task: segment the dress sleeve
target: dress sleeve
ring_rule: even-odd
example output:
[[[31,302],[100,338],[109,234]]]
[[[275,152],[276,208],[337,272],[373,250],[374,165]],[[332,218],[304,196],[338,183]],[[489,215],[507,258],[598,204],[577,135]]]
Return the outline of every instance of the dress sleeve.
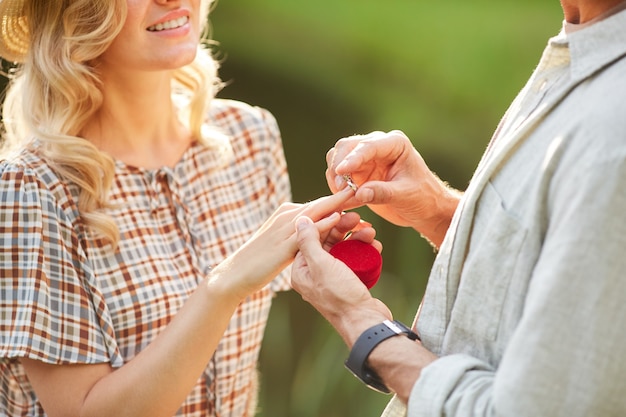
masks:
[[[68,188],[60,182],[49,172],[43,176],[31,169],[26,169],[3,163],[0,168],[0,356],[3,360],[26,357],[53,364],[88,363],[110,362],[114,366],[121,366],[122,362],[117,346],[105,303],[96,294],[93,273],[82,246],[78,223],[78,213]]]
[[[265,133],[267,138],[266,157],[266,168],[269,200],[268,202],[269,208],[268,216],[272,213],[283,203],[292,201],[291,185],[280,131],[276,120],[270,112],[264,109],[260,109],[265,128]],[[290,271],[291,267],[289,266],[274,279],[270,285],[271,289],[275,292],[288,290],[291,288],[290,283]]]

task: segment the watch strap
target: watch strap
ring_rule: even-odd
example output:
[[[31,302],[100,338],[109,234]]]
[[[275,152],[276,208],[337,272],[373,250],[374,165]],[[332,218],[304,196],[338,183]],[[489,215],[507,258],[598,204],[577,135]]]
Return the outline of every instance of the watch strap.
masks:
[[[381,323],[371,327],[361,334],[354,344],[345,363],[346,368],[350,370],[355,376],[371,388],[382,393],[389,393],[390,391],[385,385],[377,374],[369,368],[366,364],[367,359],[375,347],[383,341],[392,337],[403,334],[412,340],[419,340],[419,336],[407,326],[396,320],[386,320]]]

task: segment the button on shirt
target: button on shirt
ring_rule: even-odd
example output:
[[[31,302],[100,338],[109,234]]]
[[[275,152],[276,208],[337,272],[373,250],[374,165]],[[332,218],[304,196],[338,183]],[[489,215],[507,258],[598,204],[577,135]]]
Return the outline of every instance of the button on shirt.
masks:
[[[108,198],[113,207],[107,211],[115,219],[122,237],[115,252],[91,235],[81,222],[76,202],[77,189],[61,181],[35,151],[24,151],[18,157],[0,164],[0,340],[0,416],[44,416],[43,412],[18,360],[27,357],[54,364],[107,363],[119,368],[148,346],[164,328],[211,269],[243,244],[280,204],[290,200],[290,186],[279,132],[275,120],[267,111],[234,101],[213,100],[209,123],[229,136],[234,154],[225,164],[216,151],[199,143],[193,144],[175,166],[154,170],[147,170],[116,162],[114,183]],[[262,338],[273,294],[288,287],[288,275],[284,272],[264,289],[248,297],[237,309],[211,361],[177,414],[181,416],[248,416],[256,395],[256,367]]]

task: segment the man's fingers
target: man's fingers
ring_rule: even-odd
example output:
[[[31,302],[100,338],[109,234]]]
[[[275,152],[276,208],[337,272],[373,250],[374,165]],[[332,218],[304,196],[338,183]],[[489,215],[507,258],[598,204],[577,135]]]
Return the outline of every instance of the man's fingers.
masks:
[[[297,246],[308,264],[310,265],[309,261],[320,255],[320,252],[325,252],[322,247],[320,241],[320,235],[318,229],[310,218],[306,216],[301,216],[296,220],[297,242]]]
[[[408,147],[412,148],[412,144],[403,132],[395,130],[387,133],[383,132],[373,132],[363,137],[364,139],[357,144],[341,161],[335,161],[334,170],[336,174],[341,175],[352,173],[359,172],[365,164],[374,161],[379,164],[383,163],[392,164],[405,152]]]
[[[363,204],[386,204],[391,201],[393,194],[393,190],[389,183],[382,181],[369,181],[362,187],[357,190],[355,196],[356,199]]]

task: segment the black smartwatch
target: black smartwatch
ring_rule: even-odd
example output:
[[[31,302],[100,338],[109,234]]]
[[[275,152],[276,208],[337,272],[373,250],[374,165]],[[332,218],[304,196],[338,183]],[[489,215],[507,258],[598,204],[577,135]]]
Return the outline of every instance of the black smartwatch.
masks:
[[[407,326],[396,320],[392,321],[387,320],[368,329],[361,334],[354,344],[345,363],[346,368],[350,370],[354,375],[369,387],[374,390],[383,393],[390,393],[390,391],[385,385],[377,374],[368,367],[365,363],[370,354],[377,345],[383,341],[391,337],[403,334],[412,340],[420,340],[419,336]]]

